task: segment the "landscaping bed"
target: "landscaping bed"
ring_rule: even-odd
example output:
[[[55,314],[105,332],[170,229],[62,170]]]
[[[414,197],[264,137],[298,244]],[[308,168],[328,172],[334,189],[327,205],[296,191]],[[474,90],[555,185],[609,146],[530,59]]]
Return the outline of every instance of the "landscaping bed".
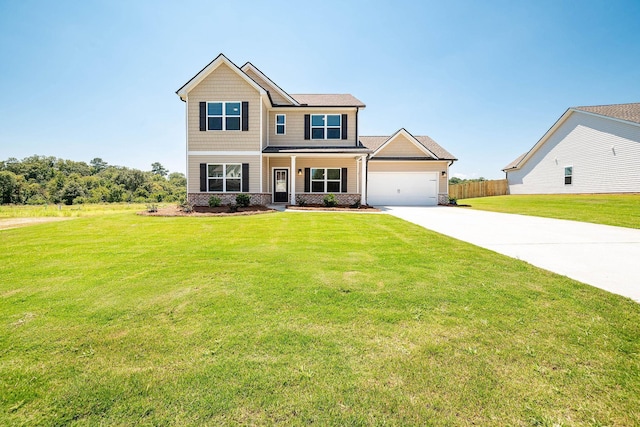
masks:
[[[379,212],[380,210],[374,207],[365,205],[361,205],[357,207],[354,207],[350,205],[340,205],[328,207],[323,204],[305,204],[304,206],[296,205],[286,205],[287,210],[306,210],[315,211],[319,210],[326,211],[364,211]]]
[[[139,212],[138,215],[151,216],[162,216],[166,217],[185,216],[227,216],[250,215],[273,212],[276,212],[272,209],[262,205],[254,205],[246,207],[237,207],[235,212],[232,212],[229,206],[208,207],[204,206],[195,206],[192,211],[187,211],[182,207],[175,205],[170,206],[161,207],[154,211],[150,210]]]

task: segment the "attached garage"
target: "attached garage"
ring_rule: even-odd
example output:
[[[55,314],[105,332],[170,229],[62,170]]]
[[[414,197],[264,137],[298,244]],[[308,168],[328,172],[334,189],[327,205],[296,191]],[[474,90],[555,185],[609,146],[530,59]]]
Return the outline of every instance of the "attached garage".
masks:
[[[423,206],[434,206],[438,204],[438,174],[435,172],[372,172],[368,173],[368,204],[373,205]]]

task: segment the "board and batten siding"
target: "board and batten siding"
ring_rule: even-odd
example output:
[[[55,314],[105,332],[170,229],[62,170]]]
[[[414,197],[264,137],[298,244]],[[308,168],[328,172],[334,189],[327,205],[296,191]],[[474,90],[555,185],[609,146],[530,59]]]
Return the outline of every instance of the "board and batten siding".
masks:
[[[308,147],[321,146],[355,146],[356,142],[356,112],[353,108],[337,109],[322,109],[320,108],[313,110],[305,108],[300,110],[287,108],[280,109],[276,109],[269,111],[269,146],[304,146]],[[305,140],[304,123],[304,118],[305,114],[347,114],[347,139],[327,139],[319,140],[313,139]],[[275,122],[275,118],[277,114],[286,114],[286,135],[276,135]]]
[[[507,175],[510,194],[614,193],[623,192],[640,192],[640,126],[579,112],[573,112],[519,170],[509,171]],[[567,166],[573,167],[572,184],[564,185],[564,173]]]
[[[368,161],[368,172],[438,172],[438,187],[441,193],[446,193],[448,186],[448,173],[444,177],[441,172],[444,171],[448,171],[448,161],[390,161],[382,160],[376,161],[375,158]]]
[[[410,141],[403,135],[399,135],[375,155],[379,157],[427,157],[424,151],[423,151]]]
[[[187,107],[188,111],[188,151],[199,150],[220,151],[224,150],[237,151],[247,150],[252,151],[260,150],[260,135],[262,130],[260,126],[260,116],[262,105],[260,94],[258,90],[225,64],[223,63],[204,79],[188,93]],[[200,131],[199,124],[200,117],[199,102],[212,102],[213,101],[249,102],[249,131]]]
[[[189,155],[187,169],[189,178],[188,185],[188,193],[200,193],[200,163],[215,164],[227,164],[231,163],[236,164],[249,164],[249,193],[260,193],[260,156],[219,156],[197,155]]]

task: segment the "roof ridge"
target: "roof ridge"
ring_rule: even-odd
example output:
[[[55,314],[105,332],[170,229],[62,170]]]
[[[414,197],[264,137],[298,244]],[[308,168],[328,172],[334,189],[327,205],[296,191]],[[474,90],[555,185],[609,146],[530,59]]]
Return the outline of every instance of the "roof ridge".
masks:
[[[634,103],[624,103],[608,104],[588,105],[569,107],[572,108],[583,108],[602,107],[611,107],[615,106],[632,105],[640,105],[640,102],[636,102]]]

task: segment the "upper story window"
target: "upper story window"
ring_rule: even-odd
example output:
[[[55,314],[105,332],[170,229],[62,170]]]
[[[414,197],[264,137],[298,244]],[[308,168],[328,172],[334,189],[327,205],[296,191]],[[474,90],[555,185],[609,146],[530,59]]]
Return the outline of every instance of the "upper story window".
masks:
[[[277,136],[278,135],[285,135],[286,133],[286,115],[284,114],[277,114],[276,117],[275,127]]]
[[[242,177],[242,164],[207,164],[207,175],[208,191],[213,192],[237,192],[241,191]]]
[[[342,134],[341,125],[342,127],[341,119],[341,115],[337,114],[314,115],[311,115],[311,139],[341,139]]]
[[[567,185],[571,185],[572,183],[572,166],[568,166],[564,168],[564,184]]]
[[[241,130],[241,102],[207,102],[207,130]]]

